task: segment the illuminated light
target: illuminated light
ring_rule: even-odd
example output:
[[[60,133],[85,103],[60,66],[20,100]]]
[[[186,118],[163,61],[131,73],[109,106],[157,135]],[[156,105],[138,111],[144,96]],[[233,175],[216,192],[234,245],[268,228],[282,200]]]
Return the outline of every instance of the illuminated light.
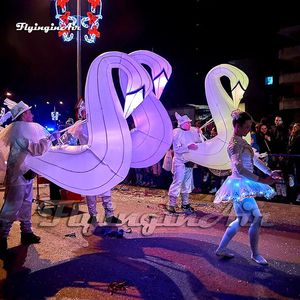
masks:
[[[265,85],[273,85],[274,82],[273,77],[274,76],[266,76],[265,79]]]
[[[59,101],[59,104],[63,104],[63,101]]]
[[[56,111],[55,106],[54,107],[54,111],[51,112],[51,117],[53,121],[58,121],[59,117],[61,114],[60,113]]]
[[[12,93],[8,92],[6,92],[6,96],[12,96]]]
[[[46,131],[53,132],[55,129],[52,127],[50,127],[46,126],[44,127],[48,130]]]
[[[235,185],[237,188],[240,184],[239,183],[235,183]]]
[[[86,13],[86,16],[81,16],[80,15],[78,19],[76,14],[70,15],[73,13],[68,9],[68,5],[71,0],[56,0],[55,3],[56,14],[55,18],[59,20],[59,26],[64,29],[58,32],[59,37],[63,37],[63,41],[68,42],[72,41],[75,37],[74,33],[71,32],[71,28],[76,28],[76,27],[80,30],[84,29],[87,33],[84,36],[84,40],[88,43],[95,43],[96,38],[100,38],[101,34],[99,30],[99,20],[102,19],[102,0],[85,0],[90,4],[89,9]]]
[[[60,114],[57,112],[51,112],[51,117],[53,121],[57,121],[59,117]]]

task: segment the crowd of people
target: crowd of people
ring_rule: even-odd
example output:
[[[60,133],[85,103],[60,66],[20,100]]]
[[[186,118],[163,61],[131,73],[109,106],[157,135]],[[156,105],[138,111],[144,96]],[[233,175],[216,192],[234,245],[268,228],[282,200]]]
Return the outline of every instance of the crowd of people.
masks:
[[[277,199],[283,202],[300,202],[300,123],[292,122],[289,126],[285,126],[281,117],[277,115],[272,119],[262,118],[259,123],[255,122],[252,123],[250,134],[251,139],[250,144],[257,152],[262,160],[272,169],[281,170],[283,179],[275,184],[275,188],[277,193]],[[172,177],[171,168],[163,168],[164,162],[164,158],[161,161],[151,167],[140,169],[131,169],[127,177],[123,183],[154,188],[168,189],[172,181]],[[225,180],[227,176],[220,176],[215,174],[209,169],[199,165],[193,164],[193,193],[206,193],[215,194]],[[213,123],[200,130],[205,139],[210,139],[217,135],[217,130]],[[202,123],[198,120],[194,123],[194,127],[200,129]],[[255,174],[262,175],[260,170],[254,168]],[[166,155],[173,154],[172,146],[170,150]]]
[[[281,183],[277,183],[276,187],[277,195],[294,202],[300,202],[300,127],[300,123],[296,122],[293,122],[287,126],[283,122],[282,117],[277,115],[271,124],[267,118],[262,118],[261,121],[253,126],[251,132],[251,146],[257,150],[264,159],[267,165],[271,168],[281,170],[282,172],[283,179]]]

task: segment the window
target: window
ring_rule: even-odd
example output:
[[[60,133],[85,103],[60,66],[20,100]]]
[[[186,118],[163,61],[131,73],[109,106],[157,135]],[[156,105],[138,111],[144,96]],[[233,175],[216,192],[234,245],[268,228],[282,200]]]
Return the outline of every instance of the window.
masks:
[[[266,76],[265,79],[265,85],[273,85],[273,76]]]

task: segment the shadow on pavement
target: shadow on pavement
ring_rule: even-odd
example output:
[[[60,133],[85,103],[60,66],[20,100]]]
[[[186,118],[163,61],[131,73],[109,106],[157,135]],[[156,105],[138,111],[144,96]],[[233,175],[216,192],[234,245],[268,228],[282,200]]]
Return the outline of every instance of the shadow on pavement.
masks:
[[[8,273],[3,288],[4,299],[44,299],[48,297],[53,297],[64,288],[70,288],[87,289],[82,291],[83,299],[92,299],[93,292],[95,300],[98,294],[110,296],[108,285],[113,282],[125,281],[128,286],[126,290],[118,291],[115,295],[121,295],[127,298],[158,299],[251,299],[251,297],[241,296],[238,290],[235,295],[228,294],[212,290],[207,287],[189,269],[202,268],[216,269],[215,273],[211,274],[213,280],[226,280],[225,274],[236,279],[263,286],[272,291],[284,297],[299,297],[299,286],[300,278],[296,276],[290,276],[287,271],[293,264],[285,264],[286,270],[275,269],[272,265],[267,267],[258,266],[236,253],[236,257],[229,261],[219,260],[214,256],[215,244],[209,242],[175,237],[129,238],[123,238],[119,239],[106,237],[99,240],[102,230],[96,230],[94,236],[88,238],[89,248],[100,252],[91,254],[83,254],[74,259],[30,273],[26,269],[22,270],[22,265],[26,257],[27,249],[18,247],[10,249],[10,254],[4,262],[4,267]],[[194,260],[200,263],[196,266],[191,266],[191,262],[178,263],[176,258],[187,254]],[[175,253],[176,257],[168,259],[160,253]],[[76,298],[81,299],[77,293]],[[134,290],[138,290],[138,295]],[[205,237],[209,240],[209,236]]]

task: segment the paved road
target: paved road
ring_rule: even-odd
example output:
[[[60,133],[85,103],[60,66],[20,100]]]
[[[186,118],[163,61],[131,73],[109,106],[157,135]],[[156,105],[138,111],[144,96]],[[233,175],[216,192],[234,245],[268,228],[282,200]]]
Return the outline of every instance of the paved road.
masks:
[[[57,207],[47,206],[40,212],[35,211],[33,217],[34,231],[43,238],[41,243],[27,247],[20,245],[19,225],[15,223],[10,235],[8,254],[0,259],[1,298],[8,299],[161,299],[300,299],[300,206],[276,203],[258,202],[264,215],[265,221],[261,231],[260,247],[262,253],[270,263],[266,268],[251,262],[247,231],[245,227],[236,236],[230,245],[230,250],[235,253],[235,258],[228,261],[217,258],[214,253],[227,224],[234,218],[230,205],[215,206],[212,202],[212,197],[208,195],[192,195],[191,201],[198,212],[188,217],[181,213],[173,217],[166,213],[163,205],[166,201],[166,191],[135,187],[119,186],[112,193],[117,212],[125,223],[117,228],[109,227],[102,223],[103,211],[101,204],[98,204],[99,218],[99,226],[89,228],[86,223],[88,216],[85,204],[79,205],[79,210],[75,207]],[[109,237],[107,233],[121,229],[125,230],[123,238]],[[41,191],[41,197],[48,198],[48,190],[46,185]]]

